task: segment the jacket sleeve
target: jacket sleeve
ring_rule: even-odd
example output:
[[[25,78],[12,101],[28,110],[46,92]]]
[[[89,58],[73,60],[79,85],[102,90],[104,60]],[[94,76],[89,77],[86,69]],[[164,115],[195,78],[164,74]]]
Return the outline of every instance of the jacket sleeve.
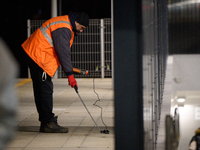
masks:
[[[56,53],[63,70],[66,74],[68,76],[73,74],[73,69],[71,61],[70,48],[71,33],[71,31],[67,28],[59,28],[52,32],[52,37],[55,50]]]

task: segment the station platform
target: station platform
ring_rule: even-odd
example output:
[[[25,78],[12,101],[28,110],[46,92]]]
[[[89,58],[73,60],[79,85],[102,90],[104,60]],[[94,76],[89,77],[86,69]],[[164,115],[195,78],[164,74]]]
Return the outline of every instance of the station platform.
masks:
[[[38,115],[34,101],[33,91],[31,79],[17,79],[15,87],[18,101],[17,115],[17,119],[18,129],[14,138],[11,142],[7,147],[6,150],[75,150],[114,150],[114,103],[113,98],[112,79],[103,79],[95,78],[97,79],[78,78],[77,81],[79,87],[78,90],[81,97],[94,119],[97,123],[101,130],[108,129],[110,134],[105,134],[101,133],[89,115],[86,110],[74,89],[68,86],[68,79],[53,79],[54,87],[54,101],[53,99],[54,106],[53,111],[58,118],[58,124],[62,126],[68,127],[69,131],[68,133],[39,133],[40,122],[38,120]],[[98,107],[93,105],[98,99],[98,95],[100,100],[96,104],[102,107],[102,116],[105,126],[101,119],[101,109]]]

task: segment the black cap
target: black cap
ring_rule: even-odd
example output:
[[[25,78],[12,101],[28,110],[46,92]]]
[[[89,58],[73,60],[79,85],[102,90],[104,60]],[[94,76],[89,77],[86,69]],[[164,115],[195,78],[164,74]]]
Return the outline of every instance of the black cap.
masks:
[[[78,15],[75,20],[76,21],[80,24],[86,27],[89,25],[89,18],[88,14],[87,14],[83,12],[78,12]]]

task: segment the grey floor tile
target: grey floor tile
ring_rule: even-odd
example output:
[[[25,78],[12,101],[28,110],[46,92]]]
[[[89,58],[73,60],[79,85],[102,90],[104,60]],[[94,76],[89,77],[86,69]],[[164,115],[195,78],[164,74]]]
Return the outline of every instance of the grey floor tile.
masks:
[[[53,147],[27,147],[22,150],[61,150],[61,148]]]
[[[69,147],[73,148],[71,147],[77,148],[81,147],[81,146],[83,143],[86,137],[85,134],[74,134],[71,136],[70,137],[67,141],[63,146],[64,147],[68,147],[71,148]]]
[[[17,132],[17,133],[14,139],[7,147],[12,148],[18,148],[25,147],[30,143],[31,143],[34,138],[40,133],[36,132],[28,132],[21,131]]]
[[[106,134],[104,135],[100,135],[92,134],[88,136],[87,136],[83,144],[82,143],[82,147],[92,147],[90,148],[94,147],[92,148],[99,147],[105,148],[109,147],[113,147],[114,145],[114,137]]]
[[[54,147],[57,148],[62,147],[62,145],[66,142],[70,135],[69,133],[46,133],[48,134],[44,133],[41,133],[37,135],[27,146],[27,148],[35,147],[44,148],[50,148]]]
[[[96,148],[92,147],[94,148],[87,147],[85,148],[81,147],[75,148],[71,147],[73,148],[68,147],[66,148],[61,148],[61,150],[114,150],[114,147],[110,147],[102,148],[103,147]]]
[[[24,150],[24,147],[18,148],[14,147],[14,148],[7,147],[9,148],[5,148],[5,150]]]

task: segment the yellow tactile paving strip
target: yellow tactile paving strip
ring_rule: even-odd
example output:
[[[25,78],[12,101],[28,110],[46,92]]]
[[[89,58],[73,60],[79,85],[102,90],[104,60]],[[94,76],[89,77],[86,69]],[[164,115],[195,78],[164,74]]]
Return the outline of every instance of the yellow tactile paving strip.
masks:
[[[28,83],[32,81],[32,79],[30,78],[26,79],[25,79],[17,83],[16,83],[14,87],[17,88]]]

